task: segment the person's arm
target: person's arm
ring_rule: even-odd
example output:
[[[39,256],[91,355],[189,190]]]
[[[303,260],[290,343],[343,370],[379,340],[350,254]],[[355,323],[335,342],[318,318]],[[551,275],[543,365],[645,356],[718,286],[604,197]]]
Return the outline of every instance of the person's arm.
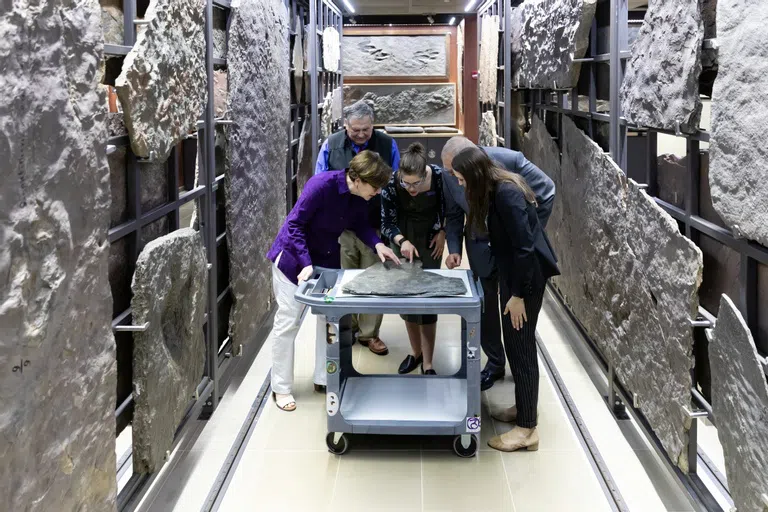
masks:
[[[321,147],[320,151],[318,155],[314,174],[318,174],[329,170],[328,165],[329,150],[328,147],[328,138],[323,143]]]
[[[297,256],[302,267],[308,267],[312,264],[307,243],[307,226],[324,201],[324,190],[322,180],[309,180],[305,186],[286,222],[288,235],[295,247],[297,252]]]
[[[505,186],[496,195],[496,205],[506,237],[512,249],[512,262],[514,266],[514,272],[505,272],[508,286],[511,292],[511,296],[525,299],[531,295],[533,275],[535,263],[534,233],[529,224],[527,208],[527,204],[523,194],[516,186]],[[496,260],[499,264],[503,264],[500,260]]]
[[[392,142],[392,149],[391,153],[392,165],[392,169],[396,171],[399,167],[400,159],[400,155],[396,140],[393,137]]]
[[[453,178],[445,175],[443,177],[443,184],[445,203],[446,232],[449,254],[462,254],[463,241],[465,218],[465,213],[454,197],[448,181]]]
[[[375,251],[378,244],[382,243],[381,239],[376,234],[376,232],[369,224],[367,212],[362,210],[353,214],[351,229],[360,240],[366,245]]]
[[[398,217],[396,197],[395,178],[394,174],[389,183],[381,192],[381,199],[382,207],[381,211],[382,219],[382,226],[381,228],[382,236],[398,244],[403,237],[398,225]]]

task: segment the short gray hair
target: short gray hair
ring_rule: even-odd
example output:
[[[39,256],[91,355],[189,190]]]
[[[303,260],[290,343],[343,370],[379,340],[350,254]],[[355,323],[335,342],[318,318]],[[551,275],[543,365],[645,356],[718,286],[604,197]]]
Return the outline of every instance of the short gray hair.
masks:
[[[463,150],[472,147],[477,147],[474,143],[464,136],[454,136],[447,141],[443,147],[441,154],[441,158],[444,162],[449,156],[451,157],[455,156]]]
[[[367,102],[363,100],[359,100],[350,106],[344,109],[344,113],[345,119],[361,119],[367,116],[373,122],[375,118],[374,115],[374,111],[371,105]]]

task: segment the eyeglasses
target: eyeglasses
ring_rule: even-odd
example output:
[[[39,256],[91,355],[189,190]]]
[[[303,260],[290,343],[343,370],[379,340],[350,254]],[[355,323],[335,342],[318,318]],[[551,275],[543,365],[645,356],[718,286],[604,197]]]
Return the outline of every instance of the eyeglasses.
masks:
[[[402,180],[402,178],[401,177],[400,182],[400,183],[403,188],[412,189],[416,189],[424,183],[426,178],[422,178],[422,179],[418,181],[413,183],[409,183]]]

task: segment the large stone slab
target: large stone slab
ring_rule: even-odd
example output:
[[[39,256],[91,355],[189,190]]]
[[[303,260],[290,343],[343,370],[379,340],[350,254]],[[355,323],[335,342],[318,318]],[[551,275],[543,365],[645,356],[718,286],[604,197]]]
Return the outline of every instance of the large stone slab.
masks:
[[[456,93],[455,84],[419,84],[415,85],[395,84],[378,84],[370,85],[360,84],[358,85],[344,85],[344,105],[348,106],[360,100],[364,100],[370,103],[374,108],[377,125],[407,125],[411,124],[422,125],[453,125],[456,121]]]
[[[355,35],[353,36],[344,36],[342,49],[345,77],[405,77],[409,80],[421,78],[448,78],[448,49],[449,35]]]
[[[497,100],[497,88],[499,57],[499,16],[493,15],[486,15],[481,18],[481,41],[480,41],[478,98],[481,103],[491,103],[495,104]]]
[[[101,8],[101,20],[103,35],[103,39],[104,43],[118,45],[123,45],[124,41],[124,23],[122,7],[122,0],[99,0]]]
[[[710,340],[709,353],[712,378],[712,406],[719,439],[723,449],[729,492],[738,511],[764,511],[768,506],[768,403],[768,386],[753,337],[741,314],[727,295],[722,295],[716,324]]]
[[[203,330],[207,299],[207,257],[200,233],[190,228],[184,228],[156,239],[145,246],[138,258],[132,284],[133,296],[131,305],[134,324],[149,324],[147,331],[134,333],[133,366],[133,395],[134,399],[133,436],[133,466],[136,473],[142,474],[153,473],[164,465],[166,451],[171,449],[175,432],[202,378],[206,352]]]
[[[99,86],[102,54],[101,12],[98,0],[40,2],[1,2],[0,19],[2,76],[0,80],[0,287],[0,489],[3,510],[37,512],[60,511],[114,511],[116,498],[115,453],[116,351],[110,325],[112,304],[108,280],[108,225],[110,218],[109,173],[105,151],[107,97]]]
[[[214,58],[218,58],[225,59],[227,56],[227,14],[225,10],[215,7],[213,9],[213,42]]]
[[[287,134],[290,121],[290,92],[288,30],[288,16],[282,0],[242,0],[230,13],[228,70],[229,74],[229,110],[231,117],[237,124],[229,130],[227,152],[230,167],[225,181],[227,239],[230,268],[230,281],[234,302],[230,316],[230,336],[235,344],[247,344],[255,335],[264,315],[270,307],[269,294],[271,287],[271,264],[265,257],[285,217],[286,158]]]
[[[152,0],[144,18],[150,22],[139,31],[136,43],[125,59],[122,72],[115,83],[125,116],[125,121],[131,140],[132,151],[139,157],[164,161],[173,147],[188,133],[196,130],[196,123],[201,114],[206,98],[206,78],[204,62],[205,49],[204,30],[204,12],[198,0]]]
[[[322,55],[323,61],[323,66],[327,71],[335,72],[339,70],[340,56],[341,49],[340,46],[340,37],[336,28],[332,27],[326,27],[322,34],[322,39],[323,51]]]
[[[584,57],[589,43],[589,35],[596,9],[597,0],[528,0],[515,10],[512,17],[512,39],[513,59],[512,82],[514,88],[538,88],[555,89],[572,88],[577,85],[582,65],[574,60]]]
[[[620,91],[622,112],[629,122],[646,127],[675,130],[679,122],[680,131],[691,132],[698,129],[702,107],[699,95],[699,77],[702,69],[701,55],[704,33],[704,26],[698,0],[651,0],[641,29],[633,44],[632,57],[628,60],[624,81]]]
[[[311,128],[311,121],[307,117],[303,123],[299,139],[298,151],[297,174],[297,193],[300,195],[306,182],[314,175],[314,163],[312,159]]]
[[[481,122],[479,129],[479,142],[480,146],[493,147],[499,146],[498,145],[496,126],[496,120],[493,111],[486,111],[482,113]]]
[[[393,296],[444,297],[462,295],[467,292],[466,286],[461,278],[448,277],[423,270],[420,260],[412,263],[404,262],[399,266],[395,266],[392,262],[378,263],[362,272],[343,286],[343,291],[355,295]]]
[[[551,177],[560,177],[561,170],[560,151],[557,145],[549,133],[544,123],[538,115],[533,115],[530,129],[523,138],[522,143],[522,151],[526,158]],[[560,209],[560,202],[556,201],[554,205],[552,216]],[[556,183],[556,191],[560,190]]]
[[[561,276],[553,280],[571,309],[605,356],[615,367],[617,376],[629,392],[637,395],[638,405],[672,460],[683,470],[688,468],[687,452],[689,420],[684,408],[690,407],[690,396],[693,340],[689,320],[695,317],[698,306],[697,291],[702,278],[702,253],[692,242],[680,234],[675,221],[617,167],[598,145],[589,139],[568,117],[563,117],[562,162],[559,174],[557,167],[543,167],[544,172],[551,173],[558,191],[555,209],[547,230],[560,257]]]
[[[305,60],[304,51],[303,26],[298,15],[294,20],[294,30],[296,34],[294,38],[291,61],[295,97],[299,103],[302,97],[302,87],[304,80]]]
[[[327,93],[321,107],[320,132],[320,137],[324,140],[333,133],[333,123],[334,122],[332,109],[333,93],[332,91]]]
[[[768,123],[768,104],[764,92],[768,87],[768,2],[739,0],[719,3],[717,24],[719,51],[719,73],[713,89],[709,180],[714,208],[723,220],[738,236],[751,239],[768,247],[768,148],[763,141]]]
[[[457,28],[457,94],[459,110],[459,115],[463,117],[464,107],[463,97],[464,81],[464,58],[465,48],[464,50],[465,42],[465,21],[462,19]]]

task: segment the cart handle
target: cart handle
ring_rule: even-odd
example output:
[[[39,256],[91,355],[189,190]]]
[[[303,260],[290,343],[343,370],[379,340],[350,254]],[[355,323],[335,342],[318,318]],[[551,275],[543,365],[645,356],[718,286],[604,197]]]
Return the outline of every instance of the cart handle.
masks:
[[[333,269],[315,266],[313,269],[313,273],[312,278],[305,281],[300,282],[297,291],[294,295],[306,295],[308,289],[314,288],[323,272],[328,271],[333,271]],[[308,304],[303,304],[301,310],[294,323],[294,326],[300,326],[304,319],[308,308]]]

